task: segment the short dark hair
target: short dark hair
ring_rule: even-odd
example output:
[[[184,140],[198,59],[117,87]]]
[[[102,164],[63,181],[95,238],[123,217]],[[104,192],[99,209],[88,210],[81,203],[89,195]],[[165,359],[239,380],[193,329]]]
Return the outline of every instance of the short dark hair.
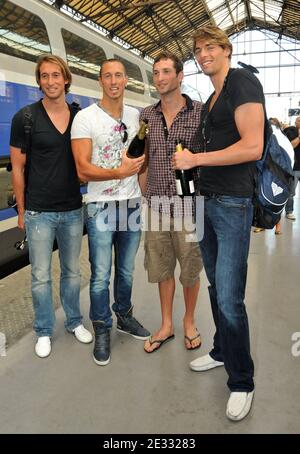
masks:
[[[72,75],[68,66],[66,62],[60,57],[56,55],[50,54],[43,54],[38,58],[35,71],[36,80],[38,84],[40,89],[41,89],[40,84],[40,69],[41,65],[45,62],[50,63],[57,64],[60,68],[62,72],[64,79],[68,82],[65,86],[65,93],[68,93],[72,82]]]
[[[126,68],[124,63],[121,59],[117,58],[109,58],[111,59],[107,59],[103,60],[103,61],[100,68],[99,76],[101,79],[102,74],[102,70],[103,66],[107,63],[111,63],[115,62],[119,63],[123,66],[124,70],[124,74],[127,75]]]
[[[162,60],[167,60],[169,59],[173,61],[174,66],[177,75],[181,72],[183,71],[183,64],[181,60],[179,59],[177,55],[171,52],[167,51],[162,51],[155,57],[153,65],[153,69],[155,64]]]

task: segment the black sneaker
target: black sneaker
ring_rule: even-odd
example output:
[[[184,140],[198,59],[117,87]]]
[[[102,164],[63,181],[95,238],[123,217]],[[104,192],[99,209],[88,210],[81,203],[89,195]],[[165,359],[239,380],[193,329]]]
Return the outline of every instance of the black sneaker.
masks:
[[[95,333],[95,343],[93,353],[93,358],[96,364],[102,366],[107,365],[110,361],[110,330],[103,326],[103,322],[99,322],[95,321],[97,322],[93,322],[93,325]]]
[[[141,325],[132,315],[133,306],[128,311],[126,315],[122,315],[116,312],[117,322],[117,330],[123,333],[128,334],[139,340],[147,340],[150,336],[150,332]]]

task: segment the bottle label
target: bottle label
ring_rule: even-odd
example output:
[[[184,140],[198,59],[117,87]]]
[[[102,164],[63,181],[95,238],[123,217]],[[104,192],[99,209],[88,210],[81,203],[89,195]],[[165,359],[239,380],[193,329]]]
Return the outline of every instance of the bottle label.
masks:
[[[190,180],[189,183],[190,193],[193,194],[195,193],[194,183],[193,180]]]
[[[176,179],[176,190],[178,195],[183,195],[182,187],[181,184],[180,180]]]

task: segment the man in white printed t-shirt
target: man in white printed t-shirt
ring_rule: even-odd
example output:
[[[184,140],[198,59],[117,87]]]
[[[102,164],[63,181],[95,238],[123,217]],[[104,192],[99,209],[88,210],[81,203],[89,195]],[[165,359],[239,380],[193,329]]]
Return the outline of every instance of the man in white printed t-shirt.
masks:
[[[76,117],[71,129],[72,148],[79,178],[89,183],[86,199],[86,221],[89,245],[89,255],[91,266],[90,297],[91,301],[90,314],[95,333],[94,360],[98,365],[107,365],[110,360],[110,331],[112,327],[112,314],[110,306],[109,284],[110,280],[113,246],[115,254],[114,301],[112,308],[117,318],[117,330],[145,341],[151,334],[133,317],[131,297],[135,256],[139,246],[141,233],[140,224],[140,191],[137,176],[144,162],[144,156],[133,160],[126,156],[126,149],[139,129],[139,111],[123,104],[124,91],[128,80],[123,63],[116,59],[104,60],[100,70],[99,82],[103,90],[102,100],[80,111]]]

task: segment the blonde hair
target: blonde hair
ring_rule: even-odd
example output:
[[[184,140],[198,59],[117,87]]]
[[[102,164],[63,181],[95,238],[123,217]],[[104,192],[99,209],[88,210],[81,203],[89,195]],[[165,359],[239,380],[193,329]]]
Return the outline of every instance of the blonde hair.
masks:
[[[64,79],[68,82],[65,86],[65,93],[68,93],[72,82],[72,75],[68,66],[66,62],[60,57],[55,55],[49,54],[43,54],[38,58],[36,67],[35,71],[36,81],[40,88],[40,68],[41,66],[44,62],[51,63],[55,64],[59,66],[62,72]]]
[[[220,28],[215,26],[210,25],[208,26],[202,27],[193,34],[193,52],[195,52],[196,44],[197,40],[210,40],[212,44],[216,44],[223,48],[223,49],[227,48],[230,50],[229,59],[231,59],[232,51],[232,45],[226,33]]]

